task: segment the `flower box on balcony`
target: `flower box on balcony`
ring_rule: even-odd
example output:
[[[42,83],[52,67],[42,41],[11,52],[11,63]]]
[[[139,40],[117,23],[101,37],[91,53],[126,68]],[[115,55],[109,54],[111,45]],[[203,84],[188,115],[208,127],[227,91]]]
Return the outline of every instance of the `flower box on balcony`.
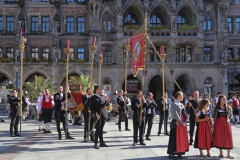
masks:
[[[198,28],[194,25],[181,25],[181,27],[180,25],[178,29],[181,30],[196,30]]]

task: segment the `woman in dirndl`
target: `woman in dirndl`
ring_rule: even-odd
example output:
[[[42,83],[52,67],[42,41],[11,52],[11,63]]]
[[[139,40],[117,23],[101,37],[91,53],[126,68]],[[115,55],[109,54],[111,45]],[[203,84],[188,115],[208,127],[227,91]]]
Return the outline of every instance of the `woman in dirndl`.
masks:
[[[213,147],[219,148],[220,153],[219,158],[223,158],[224,157],[223,154],[222,149],[226,149],[227,151],[227,158],[232,159],[234,159],[235,158],[230,155],[230,149],[233,149],[233,144],[232,131],[230,123],[230,121],[233,115],[232,113],[232,109],[230,106],[226,105],[226,98],[223,94],[223,96],[219,96],[219,100],[216,106],[213,110],[212,117],[214,121],[213,141]]]
[[[200,152],[200,157],[204,157],[202,150],[207,150],[207,157],[210,157],[210,151],[212,140],[212,125],[210,117],[208,108],[210,104],[209,100],[205,99],[203,99],[200,103],[196,110],[195,121],[196,123],[197,121],[197,128],[195,137],[194,148],[198,148]]]

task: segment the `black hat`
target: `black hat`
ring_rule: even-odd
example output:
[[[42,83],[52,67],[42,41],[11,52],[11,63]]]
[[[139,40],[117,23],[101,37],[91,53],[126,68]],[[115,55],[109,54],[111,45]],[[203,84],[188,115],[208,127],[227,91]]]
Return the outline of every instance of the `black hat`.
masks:
[[[191,94],[189,94],[188,97],[193,95]]]

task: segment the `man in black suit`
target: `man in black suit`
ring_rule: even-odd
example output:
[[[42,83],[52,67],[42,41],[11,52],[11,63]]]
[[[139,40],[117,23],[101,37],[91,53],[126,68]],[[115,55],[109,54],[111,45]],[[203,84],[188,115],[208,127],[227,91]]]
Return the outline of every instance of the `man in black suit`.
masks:
[[[95,149],[99,149],[98,142],[98,137],[100,140],[100,147],[108,147],[103,140],[103,129],[105,122],[106,118],[107,118],[105,114],[103,114],[103,110],[105,106],[106,102],[107,104],[109,100],[103,98],[105,97],[101,96],[102,92],[102,88],[101,90],[100,86],[95,86],[94,89],[94,95],[91,97],[90,98],[89,107],[92,113],[95,114],[95,115],[97,122],[95,126],[96,130],[95,133],[95,138],[94,143],[95,143],[94,147]]]
[[[82,98],[82,102],[84,105],[84,112],[83,110],[84,116],[84,124],[85,122],[84,129],[84,142],[87,142],[87,137],[89,133],[93,126],[94,120],[94,115],[93,117],[91,113],[89,113],[89,104],[90,98],[92,94],[91,90],[90,89],[89,87],[86,91],[86,96],[85,94]],[[93,131],[92,134],[90,136],[90,140],[93,141],[94,141],[93,135]],[[90,128],[89,125],[89,119],[90,121]]]
[[[10,123],[10,137],[21,136],[18,133],[19,116],[20,110],[19,106],[20,104],[20,98],[18,96],[17,90],[14,89],[12,92],[13,95],[9,97],[10,111],[11,122]],[[14,127],[14,131],[13,133],[13,129]]]
[[[146,129],[146,124],[148,124],[147,134],[146,135],[146,140],[152,140],[149,138],[151,131],[151,130],[153,123],[153,119],[155,116],[155,107],[157,107],[157,105],[154,100],[153,98],[153,94],[150,92],[148,92],[147,100],[146,103],[147,101],[146,114],[145,127]]]
[[[66,114],[64,104],[65,103],[67,102],[65,94],[63,92],[63,88],[64,87],[60,86],[58,88],[58,93],[54,94],[54,101],[55,105],[54,109],[55,109],[54,115],[56,120],[56,124],[58,133],[58,137],[60,141],[62,138],[60,126],[60,122],[64,123],[63,124],[64,131],[65,129],[65,125],[66,127],[65,121],[66,123],[65,118],[65,112]],[[74,139],[74,138],[70,136],[70,134],[67,129],[67,139]],[[71,95],[69,89],[68,90],[68,98],[71,98]]]
[[[119,116],[118,127],[120,132],[121,130],[121,122],[123,116],[125,120],[125,129],[126,131],[130,131],[130,129],[128,127],[128,122],[127,109],[128,99],[125,94],[125,96],[123,96],[123,90],[120,90],[119,92],[119,96],[117,98],[117,103],[119,106],[118,110],[119,112]]]
[[[188,105],[187,103],[187,108],[186,108],[188,113],[190,114],[189,121],[190,119],[190,127],[189,134],[190,138],[189,145],[192,145],[193,139],[193,134],[196,123],[195,120],[195,111],[198,106],[200,102],[199,97],[199,93],[200,92],[196,91],[194,93],[193,99],[189,101]]]
[[[139,130],[139,135],[140,145],[147,145],[144,142],[144,137],[145,119],[145,115],[146,111],[147,103],[143,95],[141,90],[137,91],[137,97],[132,100],[131,107],[134,112],[133,119],[133,125],[134,131],[133,129],[134,135],[134,141],[133,146],[136,146],[136,143],[138,143],[138,136],[137,138],[138,132],[138,128]],[[142,121],[140,122],[140,114],[142,114]],[[140,113],[140,107],[142,107],[142,113]],[[140,126],[139,122],[140,123],[142,124]]]
[[[168,110],[171,103],[171,101],[168,97],[168,93],[166,92],[165,92],[163,97],[159,99],[158,100],[157,105],[159,108],[159,127],[158,136],[160,136],[163,122],[164,120],[164,131],[166,131],[166,135],[170,135],[168,133],[167,127],[168,121],[168,115],[169,111]],[[162,100],[165,100],[165,110],[164,112],[163,103],[164,101]],[[164,117],[164,113],[165,115],[165,120]]]

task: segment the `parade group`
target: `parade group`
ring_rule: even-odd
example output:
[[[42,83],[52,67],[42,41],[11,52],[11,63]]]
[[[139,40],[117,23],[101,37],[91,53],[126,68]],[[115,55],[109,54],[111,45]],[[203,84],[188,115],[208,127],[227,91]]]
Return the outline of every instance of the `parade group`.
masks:
[[[167,92],[163,94],[162,98],[155,101],[151,92],[148,92],[145,98],[141,90],[137,91],[135,97],[130,100],[124,93],[123,90],[114,93],[112,99],[106,95],[100,86],[94,86],[93,92],[89,87],[86,91],[86,95],[82,96],[82,102],[84,106],[82,113],[84,116],[84,133],[83,137],[85,142],[89,139],[94,142],[94,148],[99,150],[99,147],[109,147],[105,142],[103,137],[105,121],[108,117],[107,109],[111,104],[113,109],[111,112],[117,114],[118,119],[118,131],[122,131],[121,123],[123,118],[125,122],[125,131],[131,131],[128,127],[128,114],[133,112],[133,146],[140,145],[146,145],[145,140],[150,141],[151,130],[156,113],[155,109],[159,109],[159,118],[158,137],[161,134],[163,122],[164,122],[164,135],[169,135],[169,139],[167,151],[170,159],[177,155],[179,159],[189,150],[189,146],[192,145],[200,151],[199,157],[211,157],[210,150],[213,147],[219,148],[219,158],[224,157],[222,149],[227,149],[227,158],[234,159],[230,154],[230,150],[233,149],[233,142],[231,125],[231,121],[235,124],[239,124],[239,106],[240,97],[234,93],[228,98],[219,92],[212,100],[208,93],[205,98],[199,98],[199,92],[195,91],[192,96],[191,94],[184,98],[184,94],[180,91],[176,92],[172,98],[168,98]],[[68,87],[66,87],[68,95],[66,99],[63,87],[59,85],[57,94],[50,94],[48,89],[43,90],[38,99],[37,107],[39,111],[39,131],[43,130],[45,134],[51,133],[50,126],[53,114],[55,119],[58,133],[58,139],[61,140],[62,136],[60,122],[62,122],[66,135],[66,139],[74,139],[67,130],[65,118],[66,111],[64,106],[72,96]],[[21,103],[17,91],[13,89],[12,95],[8,97],[10,106],[10,116],[11,120],[10,129],[10,137],[20,136],[18,132],[19,116],[19,105],[25,101],[24,95]],[[204,155],[203,150],[207,150],[207,155]],[[187,127],[188,121],[190,126],[188,132]],[[193,135],[196,125],[195,139]],[[171,122],[167,122],[171,116]],[[41,127],[42,122],[45,124]],[[167,131],[170,127],[170,132]]]

